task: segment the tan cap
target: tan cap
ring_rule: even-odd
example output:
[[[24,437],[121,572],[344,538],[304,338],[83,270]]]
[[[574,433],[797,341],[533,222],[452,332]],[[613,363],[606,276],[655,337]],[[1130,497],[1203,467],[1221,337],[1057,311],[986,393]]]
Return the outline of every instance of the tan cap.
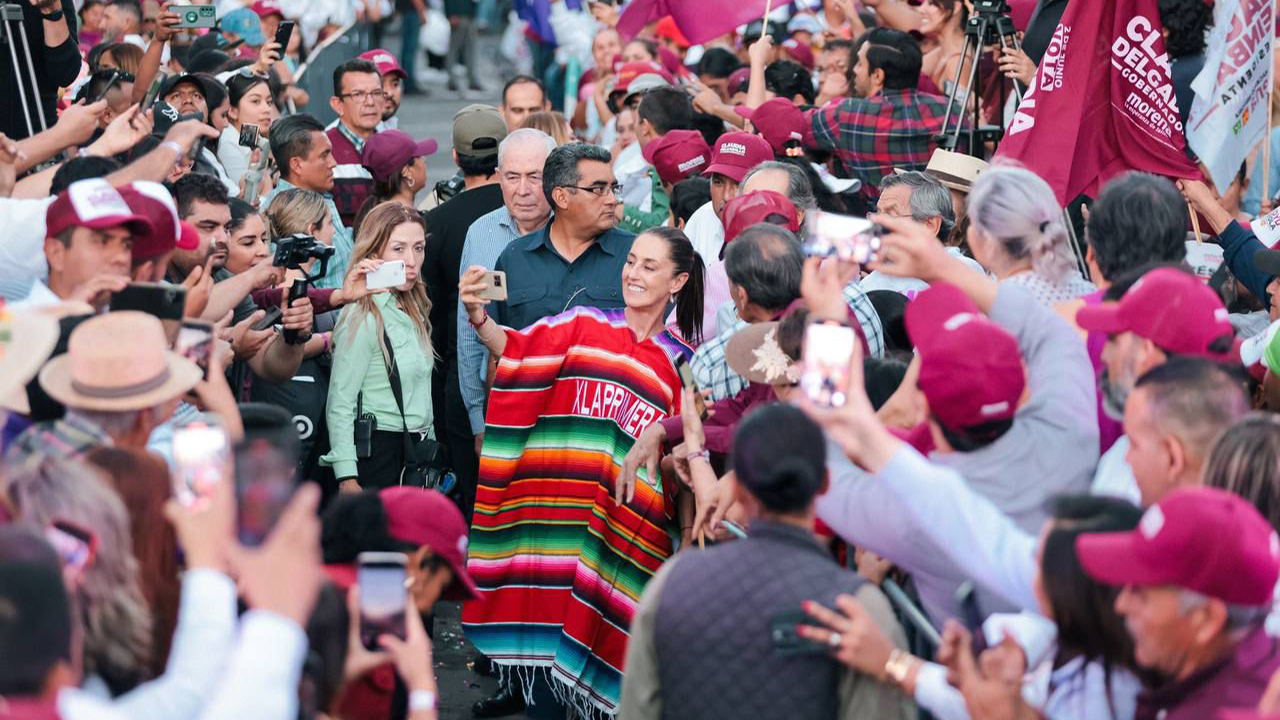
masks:
[[[460,155],[481,158],[497,155],[498,146],[508,133],[506,124],[499,110],[493,106],[481,104],[472,104],[459,111],[454,117],[452,134],[454,150]]]

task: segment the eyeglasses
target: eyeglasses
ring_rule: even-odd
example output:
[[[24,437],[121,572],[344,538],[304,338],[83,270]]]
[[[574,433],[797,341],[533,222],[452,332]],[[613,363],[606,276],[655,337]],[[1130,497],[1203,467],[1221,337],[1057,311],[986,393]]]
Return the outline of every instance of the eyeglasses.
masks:
[[[607,192],[611,192],[616,197],[620,197],[623,189],[621,184],[614,183],[609,185],[595,185],[584,187],[570,185],[565,187],[586,191],[591,193],[599,197],[604,197]]]
[[[340,95],[339,97],[353,100],[358,104],[362,104],[367,100],[373,99],[376,102],[381,102],[385,100],[386,95],[383,90],[376,90],[372,91],[356,91]]]

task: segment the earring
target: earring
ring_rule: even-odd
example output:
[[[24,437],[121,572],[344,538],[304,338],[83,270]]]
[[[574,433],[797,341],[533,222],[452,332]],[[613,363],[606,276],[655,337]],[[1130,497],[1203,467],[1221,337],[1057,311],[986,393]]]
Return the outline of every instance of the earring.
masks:
[[[406,179],[408,187],[411,189],[416,185],[416,181],[411,177],[407,177]]]

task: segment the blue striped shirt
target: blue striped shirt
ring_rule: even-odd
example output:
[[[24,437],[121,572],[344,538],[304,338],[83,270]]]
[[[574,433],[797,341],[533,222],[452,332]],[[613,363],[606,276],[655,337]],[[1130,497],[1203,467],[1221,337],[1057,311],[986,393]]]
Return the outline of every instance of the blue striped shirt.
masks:
[[[465,308],[459,300],[456,311],[458,376],[460,388],[473,434],[484,433],[484,422],[488,353],[468,319]],[[472,265],[481,265],[493,271],[498,258],[509,243],[522,236],[507,208],[504,206],[482,216],[473,223],[466,234],[459,269],[459,277]]]

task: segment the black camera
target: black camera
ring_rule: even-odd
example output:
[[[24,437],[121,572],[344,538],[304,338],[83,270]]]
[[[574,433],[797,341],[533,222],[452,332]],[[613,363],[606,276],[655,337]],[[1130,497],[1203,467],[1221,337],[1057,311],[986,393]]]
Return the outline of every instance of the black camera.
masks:
[[[294,281],[290,287],[287,306],[291,306],[295,300],[306,297],[314,281],[326,275],[329,259],[333,257],[335,249],[331,246],[319,242],[313,237],[299,232],[288,237],[277,240],[273,262],[273,266],[296,270],[302,273],[303,277]],[[296,330],[286,328],[283,333],[286,344],[300,344],[306,341],[311,333],[304,337]],[[309,273],[303,266],[312,260],[317,260],[318,270],[315,265]]]

